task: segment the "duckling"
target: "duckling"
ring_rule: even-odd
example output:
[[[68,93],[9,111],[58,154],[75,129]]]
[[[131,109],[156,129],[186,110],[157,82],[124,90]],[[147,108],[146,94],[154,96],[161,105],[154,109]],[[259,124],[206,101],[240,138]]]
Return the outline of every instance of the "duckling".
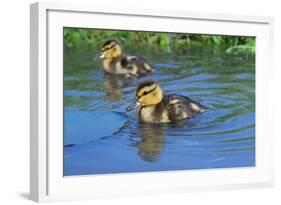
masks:
[[[189,98],[185,96],[173,94],[168,95],[164,95],[162,90],[160,86],[157,82],[152,80],[148,80],[143,82],[139,84],[136,90],[136,107],[138,115],[140,121],[144,122],[153,123],[163,123],[174,122],[193,117],[195,115],[204,111],[204,107],[200,103],[196,102]]]
[[[107,40],[102,46],[101,53],[100,51],[99,57],[102,61],[103,68],[106,73],[109,74],[117,74],[129,77],[137,77],[144,74],[149,73],[153,71],[153,67],[146,61],[142,58],[134,55],[123,55],[123,53],[120,44],[115,40]]]

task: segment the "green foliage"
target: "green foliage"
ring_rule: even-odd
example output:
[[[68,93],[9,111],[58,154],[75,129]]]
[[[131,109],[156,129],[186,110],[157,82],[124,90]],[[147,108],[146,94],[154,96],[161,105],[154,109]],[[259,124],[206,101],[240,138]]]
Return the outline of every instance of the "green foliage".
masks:
[[[238,44],[238,43],[226,49],[226,53],[231,54],[255,54],[255,38],[245,38],[244,41],[246,41],[242,44]]]
[[[220,51],[226,52],[228,54],[240,54],[255,55],[255,37],[232,36],[212,35],[191,34],[169,33],[152,32],[122,31],[108,30],[76,28],[64,28],[64,42],[66,47],[75,47],[84,46],[100,48],[102,43],[107,39],[112,38],[118,40],[125,47],[129,47],[133,49],[137,48],[154,49],[159,49],[163,51],[172,52],[179,52],[188,50],[188,48],[193,47],[201,47],[203,46],[215,52]]]

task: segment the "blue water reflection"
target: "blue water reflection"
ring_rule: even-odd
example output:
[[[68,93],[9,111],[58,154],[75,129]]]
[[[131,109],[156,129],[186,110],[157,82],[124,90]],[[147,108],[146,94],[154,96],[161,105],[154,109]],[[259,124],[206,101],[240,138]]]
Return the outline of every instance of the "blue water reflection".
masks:
[[[157,71],[151,76],[146,76],[140,79],[128,80],[114,77],[104,76],[99,63],[92,60],[92,51],[84,49],[77,51],[65,52],[64,73],[64,175],[78,175],[135,172],[217,168],[255,166],[255,68],[254,59],[204,52],[204,56],[200,50],[194,50],[191,55],[177,57],[166,53],[156,53],[145,58],[154,63]],[[156,125],[139,123],[133,110],[126,113],[126,109],[134,100],[134,91],[138,82],[151,77],[158,80],[166,93],[176,93],[189,96],[195,100],[200,102],[208,108],[206,112],[186,121]],[[82,64],[80,59],[87,60]]]

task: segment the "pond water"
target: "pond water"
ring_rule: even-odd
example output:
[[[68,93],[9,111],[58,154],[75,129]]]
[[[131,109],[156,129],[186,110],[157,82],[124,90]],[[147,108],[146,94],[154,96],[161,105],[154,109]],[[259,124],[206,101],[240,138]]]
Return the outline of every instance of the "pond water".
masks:
[[[202,48],[191,49],[179,54],[173,54],[165,52],[149,52],[139,51],[137,54],[141,55],[154,65],[156,72],[151,75],[131,80],[126,80],[115,77],[104,76],[100,62],[94,60],[96,50],[81,48],[69,48],[64,51],[64,176],[136,172],[222,168],[255,166],[255,64],[254,57],[249,57],[209,52]],[[175,93],[188,96],[207,107],[207,111],[188,120],[177,123],[157,124],[158,125],[139,123],[134,110],[126,113],[126,108],[132,104],[135,98],[134,93],[137,84],[147,78],[152,78],[158,81],[165,93]]]

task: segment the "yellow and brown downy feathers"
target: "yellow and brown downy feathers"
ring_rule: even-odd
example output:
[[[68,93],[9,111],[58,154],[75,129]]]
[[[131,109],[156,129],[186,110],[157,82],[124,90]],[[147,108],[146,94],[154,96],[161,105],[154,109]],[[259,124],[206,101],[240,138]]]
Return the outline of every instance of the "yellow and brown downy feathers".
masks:
[[[185,96],[173,94],[168,95],[164,95],[159,84],[153,80],[149,80],[139,84],[136,90],[137,106],[136,104],[139,120],[143,122],[154,123],[161,123],[174,122],[193,117],[195,115],[204,111],[203,107],[200,103],[196,102],[189,98]]]
[[[115,40],[108,40],[103,44],[102,49],[99,58],[102,59],[102,63],[104,71],[109,74],[116,74],[123,75],[129,77],[137,77],[139,76],[153,71],[153,69],[151,65],[142,58],[134,55],[123,55],[122,49],[119,43]]]

